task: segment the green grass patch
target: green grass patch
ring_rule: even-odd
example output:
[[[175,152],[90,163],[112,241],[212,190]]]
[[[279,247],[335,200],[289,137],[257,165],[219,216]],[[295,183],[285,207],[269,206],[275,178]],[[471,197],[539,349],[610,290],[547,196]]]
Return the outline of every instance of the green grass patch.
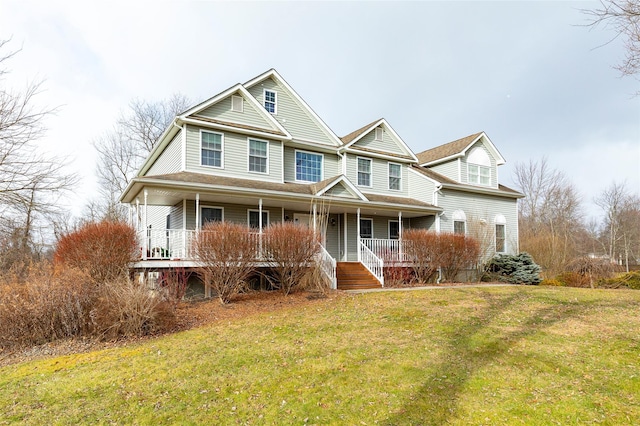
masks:
[[[132,346],[12,365],[0,369],[0,424],[391,424],[632,424],[640,422],[640,292],[562,288],[508,287],[504,288],[473,288],[365,294],[326,300],[316,304],[217,323]]]

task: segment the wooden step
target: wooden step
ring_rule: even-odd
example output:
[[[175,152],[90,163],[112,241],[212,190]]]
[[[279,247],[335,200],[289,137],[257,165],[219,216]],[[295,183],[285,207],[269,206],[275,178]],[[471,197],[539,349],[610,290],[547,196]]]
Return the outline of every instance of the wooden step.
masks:
[[[361,262],[338,262],[336,266],[337,286],[339,290],[371,289],[380,288],[382,287],[380,283],[366,268]]]

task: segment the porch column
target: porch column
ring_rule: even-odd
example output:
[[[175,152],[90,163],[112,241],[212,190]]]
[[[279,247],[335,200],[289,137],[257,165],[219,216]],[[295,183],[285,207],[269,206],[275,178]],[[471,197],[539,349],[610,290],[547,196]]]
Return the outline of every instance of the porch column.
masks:
[[[398,246],[399,259],[398,260],[402,261],[403,259],[403,247],[402,238],[403,230],[402,213],[403,212],[399,211],[398,216],[399,223]]]
[[[259,245],[258,249],[259,257],[262,257],[262,249],[263,227],[263,221],[262,217],[263,201],[261,197],[259,200],[259,234],[258,245]]]
[[[317,210],[317,206],[315,202],[313,204],[313,228],[314,234],[317,234],[317,225],[316,220]]]
[[[196,220],[195,228],[196,230],[200,229],[200,225],[199,202],[199,193],[196,193],[195,200],[195,222]]]
[[[348,259],[348,233],[347,226],[348,214],[346,211],[344,214],[344,219],[343,236],[344,244],[343,261],[347,261]]]
[[[150,236],[147,227],[147,217],[148,211],[147,207],[148,207],[147,203],[148,199],[148,192],[145,188],[144,193],[144,198],[143,221],[143,226],[145,232],[143,242],[143,252],[142,254],[143,260],[147,260],[148,240]]]
[[[360,244],[360,212],[361,212],[360,208],[357,208],[357,237],[356,241],[357,241],[356,245],[357,253],[357,259],[359,263],[361,261]]]
[[[128,206],[129,215],[128,222],[131,227],[134,227],[133,216],[133,209],[131,203],[129,203]]]
[[[139,205],[140,203],[138,198],[136,198],[136,212],[135,227],[136,231],[139,231],[140,229],[140,216]]]

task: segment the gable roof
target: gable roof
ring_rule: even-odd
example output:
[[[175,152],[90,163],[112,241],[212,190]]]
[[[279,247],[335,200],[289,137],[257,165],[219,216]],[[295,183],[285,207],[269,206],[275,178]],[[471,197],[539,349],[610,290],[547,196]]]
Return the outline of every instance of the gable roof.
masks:
[[[347,190],[354,198],[366,201],[367,199],[360,190],[356,187],[343,175],[338,176],[327,179],[312,185],[315,191],[314,195],[319,196],[326,194],[333,189],[340,186]]]
[[[418,153],[417,156],[419,164],[425,166],[429,166],[452,160],[460,157],[464,157],[467,151],[477,142],[483,138],[487,147],[495,157],[497,165],[505,164],[505,160],[495,146],[488,137],[485,132],[479,132],[428,150]]]
[[[489,187],[481,187],[473,185],[462,184],[443,175],[425,167],[414,165],[410,169],[440,184],[445,188],[470,192],[490,194],[505,196],[513,198],[523,198],[524,194],[501,184],[499,184],[497,189]]]
[[[334,146],[340,146],[341,142],[339,138],[305,101],[286,81],[274,68],[271,69],[244,83],[244,87],[248,89],[271,77],[275,81],[283,86],[293,97],[298,104],[309,113],[311,117],[322,129],[329,137]]]
[[[383,117],[364,126],[357,130],[341,138],[343,145],[340,149],[350,149],[362,151],[383,156],[389,156],[401,159],[405,159],[417,162],[418,160],[414,153]],[[391,134],[391,138],[397,145],[404,154],[390,152],[356,145],[360,140],[373,131],[376,127],[381,127]]]

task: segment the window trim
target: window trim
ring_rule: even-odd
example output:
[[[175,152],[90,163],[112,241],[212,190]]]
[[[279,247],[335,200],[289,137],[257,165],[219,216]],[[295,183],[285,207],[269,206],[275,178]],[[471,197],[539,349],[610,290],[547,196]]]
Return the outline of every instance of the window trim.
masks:
[[[263,106],[268,113],[275,115],[277,115],[277,101],[278,97],[277,95],[277,91],[270,89],[264,88],[263,91]],[[273,102],[269,101],[267,101],[266,96],[266,92],[270,92],[274,94],[274,100]],[[273,112],[269,111],[269,109],[267,109],[267,102],[272,103],[273,103],[274,107],[273,108]]]
[[[467,163],[467,182],[471,184],[486,186],[491,186],[492,177],[491,168],[490,166],[482,165],[474,163]],[[478,171],[477,176],[477,181],[471,181],[471,176],[470,167],[477,167]],[[488,176],[482,176],[481,170],[488,170]],[[484,177],[488,178],[488,182],[483,184],[481,180]],[[476,176],[476,174],[473,175]]]
[[[258,225],[256,228],[252,228],[250,222],[250,216],[252,212],[258,213],[258,216],[260,213],[260,209],[247,209],[247,225],[250,230],[253,229],[260,230]],[[265,224],[264,219],[263,220],[263,231],[270,223],[270,214],[269,210],[263,209],[262,208],[262,213],[265,214],[266,212],[267,220]]]
[[[389,219],[388,222],[387,233],[388,239],[393,240],[399,240],[400,238],[401,233],[400,222],[398,219]],[[394,223],[398,224],[398,234],[396,238],[392,237],[391,234],[391,224]]]
[[[200,149],[199,153],[200,159],[200,166],[210,168],[220,169],[224,169],[224,133],[217,132],[208,130],[200,129]],[[220,166],[215,166],[203,164],[203,159],[202,155],[203,147],[203,133],[215,134],[220,135],[221,139],[220,160]]]
[[[358,156],[356,158],[356,179],[357,185],[361,187],[372,188],[373,186],[373,159],[364,157]],[[369,185],[361,185],[359,181],[359,176],[360,172],[359,165],[359,160],[362,160],[360,159],[369,161]]]
[[[369,237],[362,237],[362,228],[361,223],[358,224],[359,229],[360,233],[359,232],[358,238],[362,238],[373,239],[374,237],[374,223],[373,218],[370,218],[360,217],[360,222],[364,221],[369,221],[371,224],[371,236]]]
[[[203,220],[204,216],[203,213],[203,209],[207,208],[212,209],[217,209],[221,210],[221,222],[224,222],[224,207],[220,206],[210,205],[202,205],[202,203],[199,207],[200,211],[199,218],[200,223],[196,225],[198,225],[198,229],[201,229],[204,225]]]
[[[494,229],[495,235],[494,242],[494,246],[496,253],[507,253],[507,236],[506,221],[505,217],[501,214],[497,214],[494,219]],[[502,242],[502,250],[498,251],[498,226],[502,226],[503,231]]]
[[[254,173],[264,175],[269,173],[269,162],[270,164],[269,154],[270,144],[268,140],[256,139],[258,138],[247,137],[247,171],[250,173]],[[266,143],[266,171],[264,172],[253,170],[250,169],[251,165],[251,161],[250,160],[251,156],[250,152],[252,151],[250,147],[251,141],[262,142]],[[261,156],[257,158],[262,158]]]
[[[403,186],[402,177],[402,164],[393,162],[387,162],[387,172],[388,177],[387,181],[388,185],[388,190],[393,191],[402,191]],[[399,189],[391,188],[391,165],[395,165],[399,167],[400,172],[400,176],[398,177],[399,181]]]
[[[455,234],[462,235],[466,235],[467,233],[467,225],[466,227],[467,221],[466,214],[461,210],[457,210],[452,213],[452,232]],[[456,223],[462,223],[464,233],[456,233]]]
[[[384,139],[384,129],[381,127],[376,127],[374,131],[374,140],[377,141],[383,141]]]
[[[316,183],[324,180],[324,154],[316,152],[296,149],[294,151],[294,172],[295,176],[294,177],[296,182],[309,183]],[[315,181],[299,180],[297,170],[297,152],[321,156],[321,162],[320,177],[319,181]]]

